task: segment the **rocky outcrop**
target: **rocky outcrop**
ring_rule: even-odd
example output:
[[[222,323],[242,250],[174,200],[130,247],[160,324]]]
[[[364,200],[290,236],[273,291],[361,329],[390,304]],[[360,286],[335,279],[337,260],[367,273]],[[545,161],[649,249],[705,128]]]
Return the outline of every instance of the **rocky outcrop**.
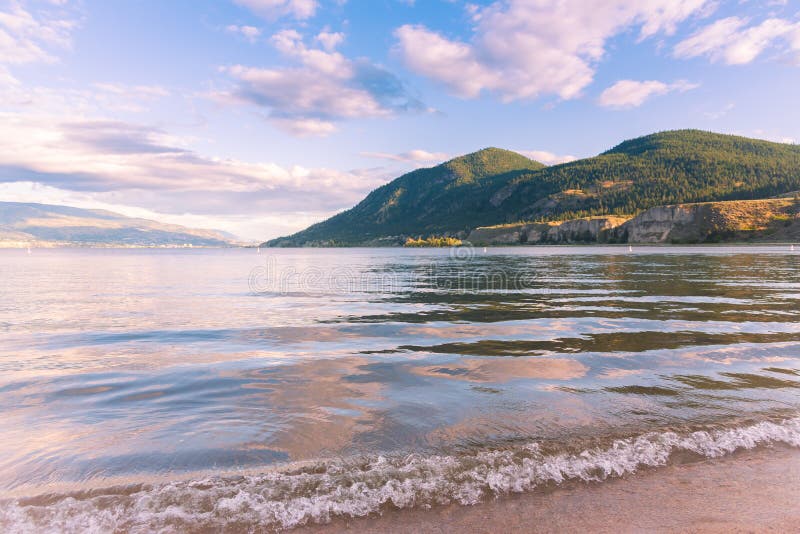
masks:
[[[698,243],[737,240],[770,240],[772,236],[785,232],[784,229],[794,225],[797,216],[792,201],[785,199],[767,199],[763,200],[719,202],[662,206],[649,209],[614,230],[616,241],[634,243]]]
[[[631,219],[619,217],[594,217],[557,222],[541,223],[520,223],[478,228],[472,231],[467,239],[474,244],[498,245],[535,244],[606,243],[709,243],[727,241],[793,241],[800,237],[800,206],[796,200],[785,198],[672,205],[651,208]]]
[[[697,239],[701,232],[696,226],[704,217],[703,211],[707,211],[700,205],[692,205],[662,206],[650,209],[635,217],[621,226],[615,233],[619,241],[634,243],[659,243],[668,242],[671,236],[680,235],[682,239],[692,238]]]
[[[484,244],[488,245],[503,244],[525,244],[531,242],[537,242],[542,235],[546,235],[551,226],[549,223],[519,223],[515,224],[510,224],[475,228],[466,239],[473,244]]]
[[[605,242],[608,240],[610,231],[624,223],[629,219],[618,217],[592,217],[565,221],[550,228],[544,240],[549,243],[576,243]]]
[[[470,233],[467,240],[473,244],[500,245],[531,244],[559,244],[605,242],[612,236],[611,231],[625,222],[626,218],[608,216],[610,217],[591,217],[560,222],[542,223],[521,223],[477,228]]]

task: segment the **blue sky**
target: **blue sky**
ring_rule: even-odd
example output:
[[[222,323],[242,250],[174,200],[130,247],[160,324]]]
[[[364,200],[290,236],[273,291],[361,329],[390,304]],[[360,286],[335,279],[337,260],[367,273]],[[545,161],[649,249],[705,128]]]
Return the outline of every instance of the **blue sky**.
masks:
[[[788,142],[800,139],[800,4],[794,1],[714,0],[506,0],[475,2],[449,0],[0,0],[0,200],[43,202],[102,208],[187,225],[225,229],[249,240],[262,240],[295,231],[354,204],[373,188],[409,170],[489,146],[512,149],[549,164],[595,155],[623,140],[660,130],[690,127]]]

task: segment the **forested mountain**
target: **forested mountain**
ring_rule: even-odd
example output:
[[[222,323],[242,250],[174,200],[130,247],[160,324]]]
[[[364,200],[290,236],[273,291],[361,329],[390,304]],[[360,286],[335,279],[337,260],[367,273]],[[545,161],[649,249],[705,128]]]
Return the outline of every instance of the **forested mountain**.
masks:
[[[800,189],[800,146],[692,130],[659,133],[624,142],[599,156],[545,169],[538,173],[521,176],[500,193],[508,196],[502,204],[506,213],[516,220],[537,219],[567,219],[590,215],[633,215],[644,209],[660,205],[679,203],[765,198]]]
[[[432,168],[419,169],[404,175],[373,191],[355,207],[294,235],[269,241],[268,246],[292,246],[315,245],[329,246],[362,244],[388,236],[429,235],[464,231],[477,226],[491,224],[503,215],[498,208],[487,203],[487,199],[524,173],[543,168],[542,164],[510,151],[493,148],[488,148],[453,160]]]
[[[234,237],[218,231],[195,229],[143,219],[127,217],[110,211],[84,209],[66,206],[31,203],[0,202],[0,246],[50,246],[61,245],[84,246],[181,246],[185,245],[200,246],[233,246]]]
[[[800,146],[692,130],[680,130],[657,133],[624,142],[598,156],[547,168],[518,154],[498,149],[486,149],[429,169],[421,169],[405,175],[374,191],[355,207],[294,235],[267,242],[269,246],[349,245],[372,244],[383,238],[387,244],[412,236],[451,235],[464,236],[471,228],[511,222],[563,220],[591,215],[632,215],[654,206],[679,203],[763,198],[800,190]]]

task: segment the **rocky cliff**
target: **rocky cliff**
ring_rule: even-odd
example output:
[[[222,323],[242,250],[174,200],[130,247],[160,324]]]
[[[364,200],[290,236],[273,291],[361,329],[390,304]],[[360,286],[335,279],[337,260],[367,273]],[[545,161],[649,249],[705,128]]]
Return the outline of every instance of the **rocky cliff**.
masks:
[[[560,244],[606,242],[615,236],[610,232],[628,220],[627,218],[610,216],[608,217],[590,217],[559,222],[541,223],[519,223],[477,228],[470,233],[467,240],[475,244],[488,244],[492,245],[509,244]]]
[[[611,217],[594,217],[569,220],[550,228],[544,237],[544,241],[550,243],[575,243],[598,242],[607,242],[612,236],[611,231],[627,221],[627,218],[609,216]]]
[[[467,239],[470,243],[491,245],[500,244],[519,244],[534,243],[538,241],[535,237],[531,239],[532,236],[539,236],[548,231],[551,226],[549,223],[517,223],[484,227],[479,227],[470,232]]]
[[[651,208],[633,218],[613,217],[595,217],[548,223],[523,223],[477,228],[470,233],[468,240],[474,244],[485,245],[600,243],[704,243],[730,241],[796,241],[800,239],[800,203],[790,198],[671,205]]]
[[[784,239],[791,240],[800,224],[798,208],[792,200],[783,198],[758,200],[687,204],[651,208],[616,228],[612,233],[615,239],[620,242],[641,243],[696,243],[730,241],[768,241]]]

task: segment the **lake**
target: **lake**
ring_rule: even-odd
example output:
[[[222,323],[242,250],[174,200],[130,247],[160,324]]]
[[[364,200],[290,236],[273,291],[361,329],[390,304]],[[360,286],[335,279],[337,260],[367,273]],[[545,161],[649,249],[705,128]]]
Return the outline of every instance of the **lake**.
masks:
[[[782,444],[800,446],[800,254],[787,246],[703,247],[549,247],[425,249],[35,250],[0,250],[0,408],[0,530],[47,529],[79,531],[286,528],[342,515],[362,516],[388,507],[422,507],[446,503],[470,504],[514,492],[531,491],[567,480],[601,480],[627,474],[638,468],[724,455],[739,449]]]

